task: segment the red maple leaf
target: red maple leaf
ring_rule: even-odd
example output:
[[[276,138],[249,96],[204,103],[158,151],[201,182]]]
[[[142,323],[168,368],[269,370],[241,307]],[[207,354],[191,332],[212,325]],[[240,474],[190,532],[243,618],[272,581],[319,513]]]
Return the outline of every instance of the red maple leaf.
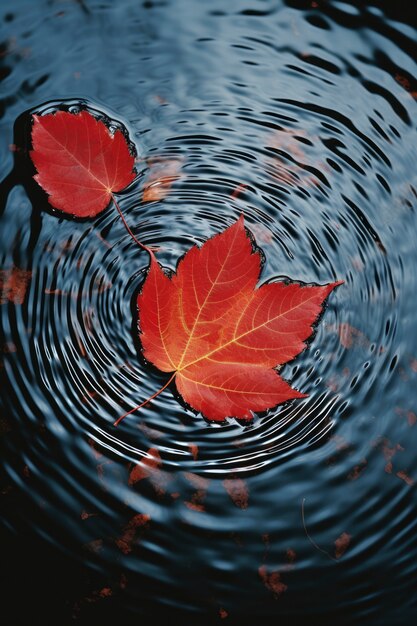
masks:
[[[121,191],[135,178],[134,159],[123,133],[118,129],[113,135],[105,124],[84,110],[77,114],[61,111],[43,116],[33,115],[32,140],[33,150],[29,153],[37,170],[35,179],[48,195],[52,206],[66,213],[82,218],[95,216],[107,207],[111,200],[115,201],[113,193]]]
[[[149,271],[138,300],[140,336],[144,357],[163,372],[174,372],[168,382],[146,402],[155,397],[175,379],[177,389],[187,404],[210,420],[223,421],[227,416],[250,421],[254,412],[263,411],[295,398],[302,398],[306,395],[292,388],[279,375],[275,367],[291,360],[305,348],[305,342],[312,333],[312,327],[322,310],[322,303],[339,282],[321,286],[309,286],[296,283],[272,282],[256,287],[261,268],[261,255],[253,247],[241,217],[235,224],[209,240],[200,248],[193,246],[179,262],[176,273],[169,277],[165,274],[152,251]],[[122,420],[123,416],[116,421],[116,425]],[[141,407],[143,403],[128,413]]]

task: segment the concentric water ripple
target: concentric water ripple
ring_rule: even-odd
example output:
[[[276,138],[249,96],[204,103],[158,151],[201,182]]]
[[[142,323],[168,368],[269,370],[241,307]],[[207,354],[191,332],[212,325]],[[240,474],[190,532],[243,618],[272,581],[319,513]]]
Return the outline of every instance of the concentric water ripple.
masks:
[[[8,531],[28,532],[80,559],[104,582],[87,584],[83,597],[73,598],[64,611],[85,619],[111,595],[126,625],[141,615],[150,622],[174,610],[183,619],[216,620],[226,616],[274,623],[282,617],[391,624],[414,615],[411,581],[415,575],[416,535],[414,494],[417,466],[413,452],[417,345],[415,333],[416,253],[416,30],[404,16],[355,2],[267,2],[192,3],[188,0],[138,4],[125,0],[118,7],[94,3],[67,5],[60,16],[47,2],[36,12],[23,0],[2,17],[16,38],[6,37],[0,51],[2,144],[0,162],[8,174],[1,185],[1,286],[3,437],[5,445],[3,498],[9,498]],[[137,179],[117,198],[127,222],[142,243],[158,247],[158,261],[171,272],[185,251],[230,225],[241,213],[265,259],[260,282],[289,278],[307,283],[346,282],[331,297],[310,344],[296,360],[282,368],[283,377],[309,397],[255,417],[252,424],[211,424],[193,412],[169,389],[114,428],[113,421],[161,388],[167,378],[143,361],[137,329],[136,297],[145,277],[149,259],[128,234],[113,206],[95,220],[77,221],[53,213],[30,179],[30,165],[22,152],[28,149],[30,111],[49,112],[57,108],[87,107],[113,127],[125,129],[137,153]],[[146,201],[146,189],[166,186],[158,200]],[[70,32],[79,32],[79,44],[73,48]],[[97,53],[106,72],[96,70]],[[110,591],[97,595],[97,584]]]

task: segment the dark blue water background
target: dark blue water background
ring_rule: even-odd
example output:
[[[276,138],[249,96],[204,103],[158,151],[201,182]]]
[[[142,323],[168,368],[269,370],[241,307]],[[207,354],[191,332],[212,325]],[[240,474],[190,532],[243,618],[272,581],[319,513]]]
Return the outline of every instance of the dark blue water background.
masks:
[[[162,623],[311,624],[414,624],[417,617],[416,425],[417,341],[416,325],[417,251],[416,30],[411,3],[239,0],[80,1],[14,0],[0,3],[0,150],[1,186],[0,247],[2,274],[1,408],[3,538],[1,624],[145,624]],[[115,429],[112,421],[160,387],[166,379],[141,362],[135,337],[134,299],[146,271],[148,256],[135,245],[112,207],[92,221],[78,222],[52,216],[40,194],[23,181],[23,159],[14,168],[14,144],[29,134],[26,111],[65,101],[68,106],[81,101],[125,125],[139,153],[137,181],[118,199],[135,234],[148,245],[160,245],[159,260],[170,269],[188,248],[231,224],[241,212],[265,254],[264,280],[286,275],[305,282],[346,281],[333,295],[311,345],[283,374],[309,398],[256,418],[251,426],[213,426],[181,405],[169,390]],[[143,189],[156,160],[181,172],[164,201],[142,202]],[[149,476],[129,486],[130,469],[146,457],[156,449],[162,462]]]

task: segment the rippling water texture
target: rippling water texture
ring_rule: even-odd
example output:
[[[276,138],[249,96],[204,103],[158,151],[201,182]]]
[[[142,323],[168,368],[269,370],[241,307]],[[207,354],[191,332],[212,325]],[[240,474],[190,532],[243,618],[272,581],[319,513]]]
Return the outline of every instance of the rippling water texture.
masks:
[[[416,483],[417,479],[417,342],[415,300],[417,276],[416,24],[412,22],[413,3],[387,2],[387,13],[379,2],[231,0],[195,1],[14,0],[1,2],[0,68],[1,188],[0,206],[1,370],[3,468],[0,500],[4,510],[2,624],[98,624],[209,623],[264,624],[321,623],[414,624],[417,569]],[[35,186],[30,184],[20,150],[27,149],[29,111],[47,111],[63,102],[66,108],[83,104],[124,125],[138,150],[137,179],[118,199],[134,234],[148,245],[159,246],[159,260],[173,270],[179,255],[233,222],[241,212],[266,257],[261,280],[287,276],[305,282],[346,281],[332,296],[310,347],[284,370],[284,376],[310,397],[255,418],[252,425],[213,426],[183,406],[169,390],[114,429],[113,421],[159,388],[166,378],[142,362],[136,335],[135,300],[149,261],[128,235],[113,207],[94,220],[76,221],[53,215]],[[171,177],[164,190],[157,182],[161,175]]]

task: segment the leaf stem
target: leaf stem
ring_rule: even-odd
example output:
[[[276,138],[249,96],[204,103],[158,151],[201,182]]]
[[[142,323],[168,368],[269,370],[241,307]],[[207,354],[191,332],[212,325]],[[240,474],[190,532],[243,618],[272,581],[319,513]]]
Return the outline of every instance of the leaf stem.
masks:
[[[165,390],[174,379],[177,372],[174,372],[165,384],[157,391],[140,404],[129,411],[120,417],[114,422],[114,426],[118,426],[123,419],[130,414],[133,413],[141,408],[146,404],[152,400]]]
[[[316,549],[324,554],[332,560],[336,562],[338,562],[336,558],[333,557],[330,553],[319,546],[313,539],[308,532],[306,527],[304,507],[306,498],[303,498],[302,502],[301,507],[302,520],[305,533],[307,537],[310,542]]]
[[[146,245],[139,241],[133,233],[127,222],[115,197],[113,193],[110,193],[114,204],[128,233],[138,246],[147,252],[151,255],[151,252],[155,249]]]

